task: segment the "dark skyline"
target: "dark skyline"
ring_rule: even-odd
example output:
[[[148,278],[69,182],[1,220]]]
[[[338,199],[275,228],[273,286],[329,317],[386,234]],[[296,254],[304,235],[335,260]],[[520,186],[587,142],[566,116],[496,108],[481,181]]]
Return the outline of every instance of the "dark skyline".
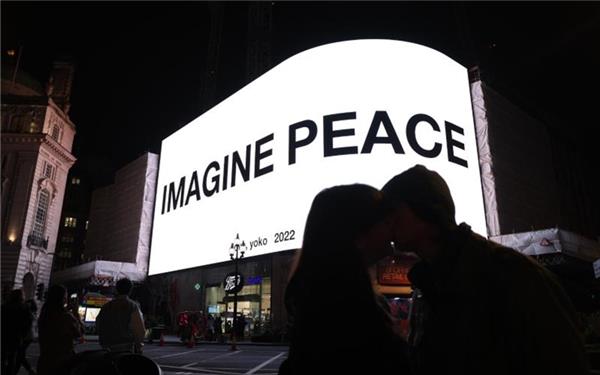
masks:
[[[2,47],[4,60],[6,49],[23,46],[21,67],[44,84],[53,59],[69,55],[76,64],[70,116],[78,128],[73,152],[79,160],[75,167],[82,171],[90,171],[94,187],[110,183],[115,171],[148,150],[159,154],[161,140],[202,114],[201,89],[205,72],[210,21],[208,2],[165,3],[153,2],[115,3],[24,3],[2,2]],[[380,3],[346,2],[316,3],[272,2],[271,60],[272,66],[303,50],[331,42],[361,38],[386,38],[410,41],[437,49],[467,67],[479,65],[484,81],[515,103],[548,125],[553,136],[562,137],[583,152],[587,160],[597,160],[596,142],[591,136],[598,124],[596,87],[600,87],[600,5],[596,3],[431,3],[384,2]],[[246,62],[248,2],[226,2],[224,6],[223,33],[217,74],[215,104],[234,93],[246,84]],[[597,169],[589,172],[588,181],[597,186]]]

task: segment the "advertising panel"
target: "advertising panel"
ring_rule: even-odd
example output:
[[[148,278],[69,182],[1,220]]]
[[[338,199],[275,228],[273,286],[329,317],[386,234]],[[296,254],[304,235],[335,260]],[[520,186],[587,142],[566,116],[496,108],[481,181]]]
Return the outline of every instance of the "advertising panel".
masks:
[[[316,47],[289,58],[167,138],[162,143],[151,249],[150,275],[230,260],[228,249],[237,232],[248,246],[246,257],[301,247],[305,220],[313,198],[321,189],[340,184],[365,183],[379,188],[393,176],[419,163],[440,173],[447,181],[455,201],[458,222],[467,221],[477,233],[486,235],[482,192],[467,70],[444,54],[424,46],[395,40],[354,40]]]

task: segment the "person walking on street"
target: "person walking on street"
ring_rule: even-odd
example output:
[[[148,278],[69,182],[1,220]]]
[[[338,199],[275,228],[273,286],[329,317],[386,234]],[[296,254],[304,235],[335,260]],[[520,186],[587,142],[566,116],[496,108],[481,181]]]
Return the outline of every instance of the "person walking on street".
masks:
[[[37,305],[33,299],[28,299],[30,300],[25,301],[26,313],[28,317],[26,320],[27,322],[27,329],[24,338],[23,342],[20,347],[17,355],[16,372],[17,374],[21,366],[23,366],[29,375],[37,374],[26,357],[27,350],[29,346],[33,341],[34,338],[33,323],[35,321],[35,317],[37,313]]]
[[[222,342],[223,338],[223,334],[222,325],[223,322],[220,314],[218,314],[215,319],[214,322],[214,328],[216,339],[218,342]]]
[[[418,165],[394,177],[381,190],[394,207],[385,224],[391,230],[393,243],[397,250],[417,253],[420,259],[408,273],[414,289],[409,340],[414,368],[418,374],[548,374],[575,375],[588,373],[588,366],[582,336],[578,331],[577,318],[572,304],[554,275],[531,258],[474,234],[466,223],[456,225],[454,203],[447,184],[439,174]]]
[[[214,320],[214,318],[212,314],[208,314],[207,321],[207,334],[206,334],[208,342],[209,341],[213,341],[215,337]]]
[[[74,340],[82,336],[83,332],[83,325],[79,319],[66,309],[67,299],[67,292],[66,288],[60,285],[53,285],[48,290],[46,301],[43,306],[38,321],[38,333],[40,354],[37,367],[38,371],[38,375],[55,375],[68,374],[68,366],[75,356],[74,347]]]
[[[126,278],[122,278],[116,284],[116,288],[117,294],[116,298],[104,305],[101,309],[96,320],[96,327],[98,332],[100,345],[104,348],[116,352],[126,352],[141,353],[145,331],[142,314],[137,303],[130,299],[129,295],[133,287],[132,282]]]
[[[2,369],[2,374],[6,374],[13,375],[17,373],[20,366],[20,360],[21,354],[26,348],[25,344],[28,334],[31,329],[33,320],[31,313],[23,301],[23,293],[21,289],[16,289],[11,291],[7,301],[2,307],[2,317],[1,321],[2,335],[1,349]]]

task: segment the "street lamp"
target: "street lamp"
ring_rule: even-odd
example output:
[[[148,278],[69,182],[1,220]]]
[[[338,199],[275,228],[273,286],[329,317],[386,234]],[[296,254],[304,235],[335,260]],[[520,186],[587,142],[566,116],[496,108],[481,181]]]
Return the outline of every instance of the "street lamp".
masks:
[[[237,295],[238,291],[237,285],[241,282],[238,269],[238,263],[239,259],[243,258],[247,248],[244,241],[240,241],[239,232],[234,241],[231,245],[229,251],[230,258],[234,261],[235,267],[235,279],[234,283],[235,287],[234,298],[233,325],[232,323],[232,343],[231,350],[233,351],[237,350],[236,343],[236,335],[237,307]]]

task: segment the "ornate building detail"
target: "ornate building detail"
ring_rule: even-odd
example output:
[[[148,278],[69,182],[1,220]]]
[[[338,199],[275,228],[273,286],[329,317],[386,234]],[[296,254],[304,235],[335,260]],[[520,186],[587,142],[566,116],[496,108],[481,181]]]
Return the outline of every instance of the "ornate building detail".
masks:
[[[41,91],[27,87],[17,76],[18,90],[3,82],[1,113],[2,169],[1,235],[2,247],[1,272],[3,291],[23,287],[29,290],[34,285],[42,284],[49,285],[50,275],[59,227],[68,171],[76,160],[71,151],[76,128],[63,109],[68,105],[72,75],[72,65],[61,63],[55,65],[52,72],[54,89],[49,92],[49,97]],[[56,69],[60,70],[59,74],[54,74]]]

